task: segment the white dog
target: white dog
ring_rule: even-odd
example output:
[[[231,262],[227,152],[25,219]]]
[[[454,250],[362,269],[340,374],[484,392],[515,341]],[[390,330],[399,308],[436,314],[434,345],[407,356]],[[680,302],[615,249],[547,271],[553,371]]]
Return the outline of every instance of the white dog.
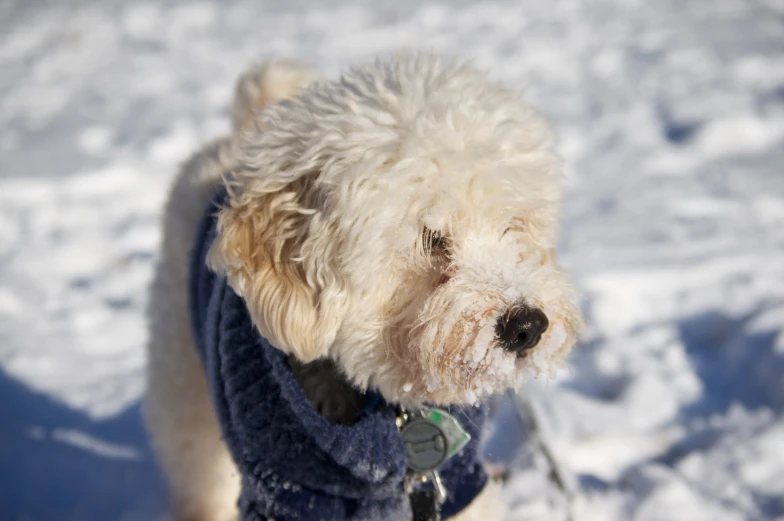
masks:
[[[290,358],[291,369],[308,400],[327,425],[351,426],[362,413],[367,393],[378,393],[385,403],[414,411],[421,406],[473,405],[518,384],[529,374],[556,368],[573,345],[582,321],[566,276],[556,265],[554,251],[561,187],[560,163],[550,149],[548,126],[517,93],[492,82],[474,68],[442,63],[432,56],[405,55],[352,69],[335,82],[317,81],[309,70],[293,62],[274,62],[246,73],[239,81],[233,110],[234,134],[208,146],[185,165],[174,186],[166,209],[162,253],[151,293],[147,417],[156,450],[170,483],[175,520],[218,521],[237,519],[240,490],[253,485],[237,471],[250,456],[227,450],[223,437],[235,443],[235,434],[223,432],[215,410],[210,355],[198,350],[189,310],[189,262],[203,213],[224,181],[228,192],[221,203],[205,262],[242,300],[259,336]],[[497,485],[490,484],[452,519],[491,521],[504,518]],[[315,510],[311,519],[325,519]]]

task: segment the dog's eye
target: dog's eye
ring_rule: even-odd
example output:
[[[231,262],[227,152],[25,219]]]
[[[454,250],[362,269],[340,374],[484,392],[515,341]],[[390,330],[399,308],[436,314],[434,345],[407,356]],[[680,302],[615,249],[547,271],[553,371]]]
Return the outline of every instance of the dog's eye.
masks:
[[[425,228],[423,231],[423,241],[426,252],[433,256],[443,256],[447,254],[448,248],[447,240],[441,232]]]

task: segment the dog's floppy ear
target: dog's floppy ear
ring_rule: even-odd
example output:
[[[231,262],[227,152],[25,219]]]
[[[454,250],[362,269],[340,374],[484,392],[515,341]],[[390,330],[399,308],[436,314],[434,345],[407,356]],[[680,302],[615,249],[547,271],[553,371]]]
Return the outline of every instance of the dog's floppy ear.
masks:
[[[304,176],[282,185],[229,184],[228,204],[219,213],[216,238],[207,257],[211,269],[226,274],[230,285],[245,301],[254,322],[264,337],[276,347],[295,356],[305,363],[323,356],[333,342],[342,319],[344,293],[333,262],[329,239],[332,235],[316,209],[312,176]]]

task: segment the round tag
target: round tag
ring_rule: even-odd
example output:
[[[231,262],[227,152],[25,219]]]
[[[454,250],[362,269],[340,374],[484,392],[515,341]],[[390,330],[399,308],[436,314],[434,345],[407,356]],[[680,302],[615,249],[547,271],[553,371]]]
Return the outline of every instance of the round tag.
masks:
[[[401,431],[401,436],[406,448],[408,460],[408,467],[414,471],[424,473],[438,469],[447,459],[449,451],[448,443],[445,434],[439,426],[424,418],[417,418],[406,424]]]

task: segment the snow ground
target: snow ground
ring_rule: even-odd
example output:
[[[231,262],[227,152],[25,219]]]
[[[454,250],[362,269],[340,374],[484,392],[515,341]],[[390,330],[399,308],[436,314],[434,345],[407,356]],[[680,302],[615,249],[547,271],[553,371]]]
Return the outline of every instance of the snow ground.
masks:
[[[278,56],[300,57],[334,75],[340,67],[401,46],[432,48],[454,56],[469,57],[507,83],[526,88],[528,98],[554,121],[570,181],[560,251],[585,297],[589,333],[565,372],[553,381],[534,381],[522,392],[531,397],[572,491],[567,497],[547,480],[548,467],[523,429],[509,401],[502,402],[488,451],[517,469],[506,490],[515,519],[597,521],[784,520],[784,162],[784,3],[780,0],[590,0],[330,2],[236,0],[228,2],[0,1],[0,520],[143,520],[162,515],[164,487],[150,456],[139,417],[145,293],[156,252],[161,202],[178,164],[202,142],[228,129],[227,105],[234,77],[251,61]]]

